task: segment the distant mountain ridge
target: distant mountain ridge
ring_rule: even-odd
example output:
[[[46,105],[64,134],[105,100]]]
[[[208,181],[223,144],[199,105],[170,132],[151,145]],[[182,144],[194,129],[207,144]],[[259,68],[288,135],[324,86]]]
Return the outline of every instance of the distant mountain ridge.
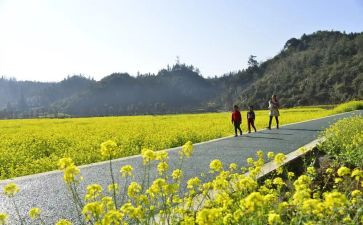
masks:
[[[322,104],[338,103],[354,99],[363,99],[363,33],[354,33],[348,34],[332,31],[319,31],[312,34],[288,40],[280,53],[271,59],[259,64],[251,56],[248,68],[237,72],[233,72],[217,78],[203,78],[197,68],[180,63],[161,70],[156,74],[142,74],[134,78],[126,73],[114,73],[98,81],[82,76],[71,76],[60,82],[46,83],[42,82],[18,81],[11,79],[0,78],[0,118],[31,117],[53,113],[63,113],[75,116],[92,116],[176,113],[227,110],[235,103],[244,107],[252,104],[257,108],[266,108],[266,102],[273,93],[278,95],[283,106],[292,106]]]

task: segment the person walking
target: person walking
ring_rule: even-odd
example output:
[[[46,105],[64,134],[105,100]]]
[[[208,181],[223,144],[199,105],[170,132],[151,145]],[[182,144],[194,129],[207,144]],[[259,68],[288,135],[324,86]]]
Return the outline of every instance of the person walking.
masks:
[[[242,123],[242,119],[241,114],[239,110],[239,107],[236,105],[234,105],[234,111],[232,112],[232,116],[231,121],[234,126],[235,132],[235,137],[239,136],[237,134],[237,129],[240,133],[240,135],[242,135],[242,131],[240,127],[241,123]]]
[[[247,113],[248,130],[248,133],[251,133],[251,126],[253,127],[255,132],[257,132],[256,128],[254,124],[255,118],[255,114],[253,108],[253,106],[249,106],[249,111]]]
[[[269,103],[269,107],[268,107],[270,111],[269,114],[269,124],[267,128],[270,129],[271,129],[272,118],[275,117],[276,122],[277,126],[276,126],[278,130],[279,128],[279,120],[278,118],[280,114],[279,113],[279,109],[280,105],[276,95],[272,95],[272,98],[269,100],[268,105]]]

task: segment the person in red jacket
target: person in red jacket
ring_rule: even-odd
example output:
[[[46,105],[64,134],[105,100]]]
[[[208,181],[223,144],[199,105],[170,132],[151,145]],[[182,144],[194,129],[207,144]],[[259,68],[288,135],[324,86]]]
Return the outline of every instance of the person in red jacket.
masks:
[[[235,137],[239,136],[237,134],[237,130],[239,130],[240,134],[241,135],[242,135],[242,131],[240,127],[242,120],[241,114],[239,110],[239,107],[236,105],[234,105],[234,111],[232,112],[232,116],[231,120],[233,125],[234,125],[235,131]]]

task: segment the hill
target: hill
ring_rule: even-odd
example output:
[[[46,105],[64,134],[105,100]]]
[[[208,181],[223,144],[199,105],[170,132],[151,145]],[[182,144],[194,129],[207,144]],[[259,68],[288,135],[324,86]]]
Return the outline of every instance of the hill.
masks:
[[[0,117],[4,118],[23,117],[31,117],[53,113],[63,113],[78,116],[126,115],[137,114],[172,113],[229,110],[232,104],[238,104],[244,106],[253,105],[257,108],[266,108],[266,102],[273,93],[278,95],[283,106],[295,106],[338,103],[354,99],[363,99],[363,33],[352,33],[348,34],[332,31],[319,31],[312,34],[288,40],[278,55],[261,63],[257,62],[254,56],[249,57],[249,68],[218,77],[205,79],[196,67],[178,63],[161,70],[156,74],[140,74],[134,77],[126,73],[114,73],[98,81],[82,76],[76,76],[68,77],[59,83],[44,83],[0,78]]]

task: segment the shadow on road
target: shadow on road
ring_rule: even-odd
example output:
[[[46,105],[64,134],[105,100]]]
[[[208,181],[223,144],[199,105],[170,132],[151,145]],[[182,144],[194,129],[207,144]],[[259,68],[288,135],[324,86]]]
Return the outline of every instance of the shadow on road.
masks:
[[[296,128],[295,129],[291,128],[279,128],[282,130],[291,130],[302,131],[306,131],[319,132],[324,130],[318,129],[310,129]]]
[[[270,139],[279,140],[285,140],[281,138],[267,137],[255,136],[251,136],[245,135],[247,136],[243,136],[249,138],[266,139]]]
[[[258,132],[261,134],[270,134],[283,135],[294,135],[289,133],[284,133],[272,132]]]

